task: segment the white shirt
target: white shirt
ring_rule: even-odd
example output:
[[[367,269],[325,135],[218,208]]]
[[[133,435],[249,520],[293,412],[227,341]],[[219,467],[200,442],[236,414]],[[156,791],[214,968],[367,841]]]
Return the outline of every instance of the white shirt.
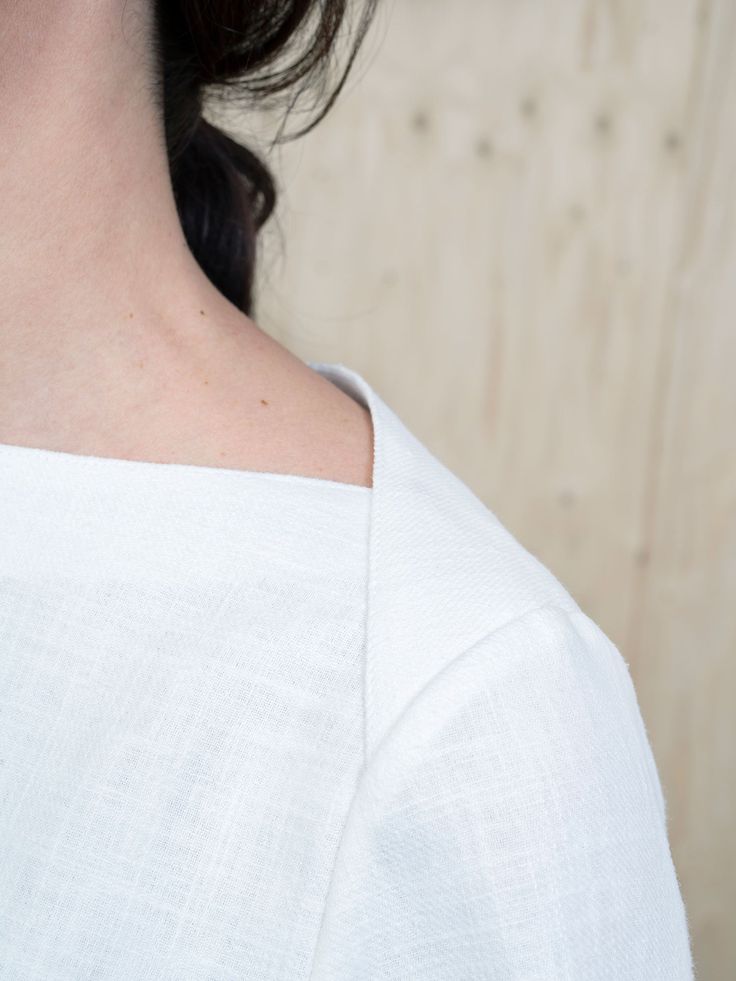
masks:
[[[309,364],[370,409],[374,430],[373,488],[297,476],[99,458],[0,444],[0,970],[2,979],[340,981],[439,979],[679,981],[692,978],[688,929],[667,838],[664,798],[626,664],[614,646],[549,571],[522,547],[468,488],[429,452],[358,373],[340,364]]]

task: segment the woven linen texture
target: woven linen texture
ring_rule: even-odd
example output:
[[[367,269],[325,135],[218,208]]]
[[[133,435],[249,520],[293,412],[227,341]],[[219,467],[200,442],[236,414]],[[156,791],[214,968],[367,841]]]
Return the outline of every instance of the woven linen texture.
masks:
[[[81,457],[0,445],[0,978],[16,981],[399,981],[690,981],[693,975],[686,918],[668,842],[664,797],[627,666],[617,649],[548,570],[518,543],[491,512],[420,443],[358,373],[342,365],[310,364],[371,409],[375,438],[373,488],[286,476]]]
[[[172,474],[115,467],[32,457],[26,471],[0,469],[0,492],[5,522],[0,534],[0,974],[3,981],[108,981],[305,978],[308,973],[339,837],[362,759],[362,701],[366,552],[370,489],[195,471],[184,484]]]

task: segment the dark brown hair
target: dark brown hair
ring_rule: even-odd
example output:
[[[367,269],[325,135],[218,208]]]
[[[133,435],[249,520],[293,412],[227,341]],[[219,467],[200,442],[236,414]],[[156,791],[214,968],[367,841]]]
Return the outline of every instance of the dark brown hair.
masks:
[[[297,97],[317,80],[322,87],[352,0],[155,0],[156,96],[164,118],[166,142],[174,194],[181,223],[191,251],[211,281],[233,303],[249,315],[253,315],[257,233],[275,208],[277,189],[269,167],[255,151],[239,143],[201,116],[205,92],[231,93],[258,108],[272,108],[289,92]],[[310,131],[326,115],[341,90],[371,22],[378,0],[360,0],[362,13],[345,69],[316,118],[296,133],[275,141],[293,140]],[[285,65],[277,68],[276,63],[286,55]]]

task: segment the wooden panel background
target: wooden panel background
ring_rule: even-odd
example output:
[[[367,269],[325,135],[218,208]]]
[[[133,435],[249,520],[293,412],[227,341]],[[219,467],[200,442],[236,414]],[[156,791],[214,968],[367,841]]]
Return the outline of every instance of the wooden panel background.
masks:
[[[616,643],[631,668],[667,797],[670,838],[693,934],[698,981],[736,978],[736,787],[732,776],[736,739],[736,331],[736,4],[731,0],[398,0],[384,5],[338,104],[312,134],[269,153],[283,191],[276,218],[265,230],[257,323],[305,359],[339,360],[361,371],[423,441],[469,484],[526,547],[548,565]],[[263,137],[266,115],[238,119],[234,127],[243,139]],[[292,133],[310,117],[307,109],[286,123]]]

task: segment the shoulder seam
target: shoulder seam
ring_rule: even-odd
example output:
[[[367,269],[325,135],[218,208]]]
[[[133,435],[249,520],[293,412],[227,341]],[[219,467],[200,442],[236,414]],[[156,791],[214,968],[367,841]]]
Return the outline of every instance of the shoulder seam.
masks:
[[[556,599],[528,608],[522,612],[497,625],[466,646],[426,680],[421,686],[402,706],[397,716],[375,745],[370,756],[364,752],[363,772],[367,770],[378,753],[411,708],[436,681],[460,659],[464,657],[476,647],[487,642],[500,633],[516,625],[535,614],[547,610],[555,610],[569,617],[576,612],[582,612],[574,600],[564,606]]]
[[[580,609],[571,597],[571,603],[564,605],[556,599],[531,607],[496,626],[468,645],[439,670],[433,674],[405,704],[397,717],[379,741],[369,757],[364,748],[362,765],[356,776],[355,786],[347,809],[335,852],[323,903],[322,913],[315,943],[308,978],[312,979],[317,958],[326,912],[333,886],[334,875],[343,839],[352,814],[355,802],[364,779],[381,748],[391,737],[397,727],[410,709],[435,682],[454,664],[471,650],[536,613],[546,610],[555,610],[567,616]]]

